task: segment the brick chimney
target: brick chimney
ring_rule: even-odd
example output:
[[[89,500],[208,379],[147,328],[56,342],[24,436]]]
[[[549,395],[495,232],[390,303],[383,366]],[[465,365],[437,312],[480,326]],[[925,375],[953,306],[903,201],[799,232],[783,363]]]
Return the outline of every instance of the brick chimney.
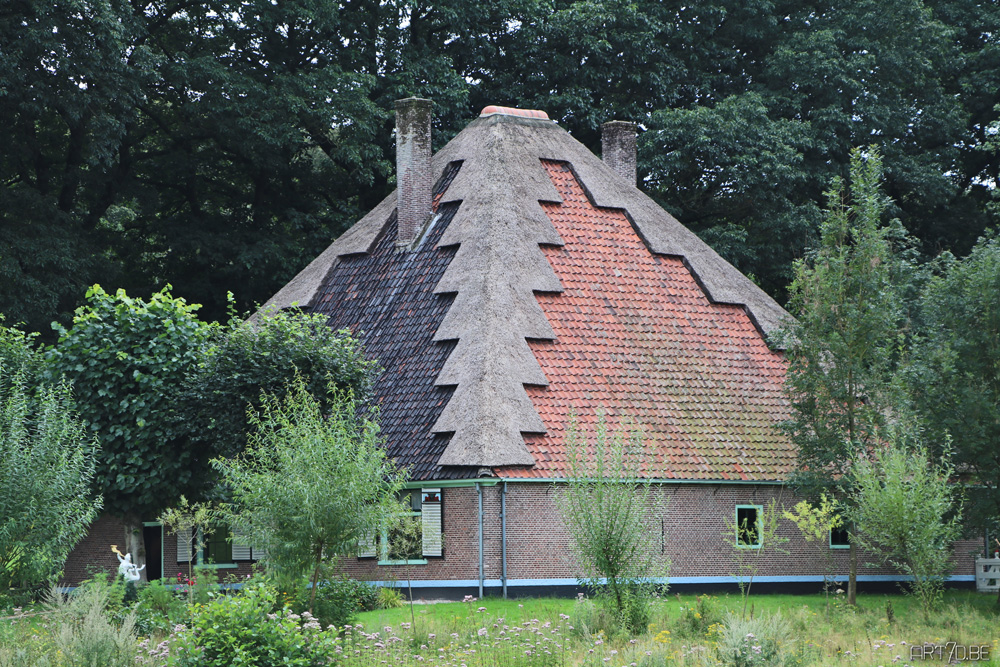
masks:
[[[395,101],[396,115],[397,214],[397,248],[404,249],[410,248],[431,212],[432,193],[431,168],[431,100],[417,98],[407,98]]]
[[[610,121],[602,125],[602,161],[634,186],[637,180],[636,161],[636,125],[630,122],[622,121]]]

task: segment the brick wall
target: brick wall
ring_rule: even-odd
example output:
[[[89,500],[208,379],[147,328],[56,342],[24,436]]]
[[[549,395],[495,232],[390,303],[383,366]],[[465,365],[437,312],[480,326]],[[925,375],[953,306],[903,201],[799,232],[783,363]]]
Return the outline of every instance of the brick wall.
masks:
[[[668,484],[656,488],[657,500],[666,503],[665,512],[650,518],[650,530],[665,537],[660,546],[671,559],[670,577],[728,577],[739,573],[739,558],[749,556],[748,550],[736,551],[724,536],[726,520],[733,520],[736,505],[763,505],[775,498],[784,509],[791,509],[800,499],[787,490],[767,485]],[[560,516],[556,499],[561,489],[550,484],[512,482],[507,487],[507,580],[575,578],[579,574],[570,546],[570,539]],[[343,572],[359,580],[476,580],[478,576],[478,520],[477,493],[474,487],[442,489],[444,556],[406,567],[377,565],[377,559],[344,558]],[[792,522],[781,520],[779,533],[789,540],[782,546],[788,554],[764,551],[760,557],[759,576],[820,576],[829,565],[838,576],[848,574],[848,551],[805,542]],[[88,567],[114,572],[118,564],[108,545],[122,543],[123,529],[120,522],[105,516],[95,523],[88,538],[77,547],[67,564],[65,582],[72,584],[86,577]],[[484,521],[484,579],[495,580],[501,578],[502,556],[500,511],[501,485],[482,488]],[[955,574],[972,575],[974,564],[968,553],[982,549],[979,539],[955,543]],[[187,567],[176,560],[176,536],[164,535],[164,570],[168,580]],[[240,562],[238,568],[219,570],[220,579],[231,575],[242,578],[252,570],[249,562]],[[894,574],[891,569],[866,567],[864,553],[859,575]]]
[[[766,505],[772,497],[785,509],[790,509],[801,499],[780,487],[761,485],[668,484],[655,490],[666,509],[661,516],[651,518],[650,529],[666,537],[661,546],[671,561],[670,577],[727,577],[739,574],[740,558],[759,558],[759,576],[820,576],[829,567],[836,575],[848,574],[848,549],[831,549],[825,544],[807,543],[792,523],[782,519],[778,533],[789,540],[781,546],[788,554],[765,551],[758,557],[752,550],[735,550],[724,536],[726,520],[733,521],[736,505]],[[579,574],[557,503],[558,488],[546,483],[508,483],[507,496],[507,580],[575,578]],[[469,580],[478,578],[478,535],[476,490],[472,488],[444,489],[444,557],[408,567],[412,580]],[[501,578],[502,558],[500,515],[500,485],[483,488],[484,534],[484,579]],[[343,568],[350,575],[363,580],[405,580],[405,567],[377,565],[377,559],[346,559]],[[955,543],[955,574],[973,574],[973,562],[968,553],[981,548],[981,541],[970,540]],[[865,566],[871,560],[863,553],[859,575],[896,574],[890,568]]]
[[[60,585],[75,585],[99,572],[116,574],[119,564],[117,557],[111,549],[111,545],[117,545],[120,550],[124,550],[125,532],[124,526],[120,520],[109,515],[101,515],[91,526],[86,538],[80,542],[70,554],[65,565]]]
[[[119,519],[106,514],[99,517],[91,527],[87,537],[78,544],[68,557],[60,585],[73,586],[101,571],[112,575],[116,574],[119,566],[118,558],[111,549],[111,545],[115,545],[124,552],[125,527]],[[187,563],[177,563],[177,537],[164,530],[163,537],[163,574],[167,583],[175,583],[177,572],[188,573]],[[218,568],[217,573],[220,581],[230,578],[244,578],[253,571],[251,561],[238,561],[235,568]]]

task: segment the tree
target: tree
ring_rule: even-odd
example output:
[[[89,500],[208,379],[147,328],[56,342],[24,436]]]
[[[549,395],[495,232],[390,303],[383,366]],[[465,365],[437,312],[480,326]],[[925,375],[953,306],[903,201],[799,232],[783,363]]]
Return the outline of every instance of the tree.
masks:
[[[609,608],[622,627],[631,632],[640,632],[646,629],[650,613],[648,607],[654,592],[665,589],[670,563],[663,549],[663,534],[653,528],[665,511],[664,501],[653,495],[653,486],[643,465],[644,453],[640,435],[634,431],[626,436],[621,430],[609,434],[605,416],[599,415],[593,447],[588,446],[573,418],[567,430],[566,443],[570,469],[562,499],[563,515],[582,569],[581,583],[597,594],[599,602]]]
[[[926,616],[940,597],[944,582],[951,567],[950,559],[953,540],[958,538],[961,530],[959,509],[954,499],[955,490],[951,480],[954,469],[945,457],[936,463],[919,442],[919,432],[907,432],[906,426],[897,423],[886,430],[886,442],[867,452],[858,452],[852,462],[851,474],[853,485],[848,513],[855,527],[853,539],[880,558],[881,563],[889,563],[912,577],[910,589],[920,600]]]
[[[843,518],[838,510],[837,502],[825,494],[821,493],[818,500],[815,504],[803,500],[796,504],[792,511],[786,511],[782,513],[782,517],[793,522],[807,542],[819,544],[827,562],[824,577],[824,594],[827,600],[827,614],[829,614],[829,592],[834,580],[832,576],[834,567],[831,549],[825,547],[831,544],[832,530],[843,527]]]
[[[829,205],[821,229],[821,246],[805,261],[796,262],[790,305],[797,321],[791,322],[784,335],[789,363],[786,387],[793,411],[784,428],[798,447],[798,470],[793,477],[793,483],[815,496],[824,490],[841,500],[848,498],[850,465],[859,451],[868,451],[878,443],[879,434],[888,413],[900,400],[893,378],[904,329],[904,309],[899,298],[900,260],[894,255],[889,228],[880,223],[888,203],[880,193],[881,159],[875,149],[853,151],[849,189],[837,179],[828,195]],[[856,593],[857,547],[851,539],[848,601],[854,605]]]
[[[260,409],[263,394],[279,395],[298,377],[325,411],[332,406],[333,396],[326,391],[332,382],[339,390],[349,390],[362,399],[367,395],[376,365],[364,359],[361,346],[346,330],[338,331],[328,326],[324,316],[280,311],[267,313],[246,322],[232,316],[227,326],[214,328],[202,362],[191,370],[177,394],[177,409],[183,412],[185,422],[191,426],[189,436],[214,457],[233,457],[245,448],[250,427],[247,416],[248,406],[253,413]]]
[[[101,507],[101,498],[91,496],[90,485],[94,475],[97,450],[75,411],[69,386],[61,382],[49,385],[28,383],[38,377],[33,372],[41,363],[38,353],[31,348],[31,337],[17,330],[0,327],[0,588],[37,586],[55,582],[70,551],[85,534]]]
[[[191,548],[194,553],[200,553],[204,547],[206,534],[211,528],[216,519],[217,511],[208,503],[190,503],[183,494],[177,503],[163,512],[157,519],[167,531],[175,535],[187,532],[191,535],[192,541]],[[193,579],[193,559],[189,553],[187,559],[188,567],[188,573],[187,582],[189,604],[194,598],[194,589],[191,583]]]
[[[312,584],[309,609],[313,609],[317,585],[325,565],[337,558],[356,554],[359,541],[372,534],[386,533],[402,512],[396,497],[405,479],[405,471],[399,470],[386,455],[376,422],[362,416],[353,397],[331,386],[332,408],[328,415],[300,378],[292,382],[285,397],[265,396],[259,413],[250,416],[254,429],[246,451],[233,459],[216,458],[212,462],[232,492],[233,502],[225,511],[229,524],[250,542],[266,550],[268,567],[285,576],[300,577],[308,575]]]
[[[0,64],[4,102],[0,115],[0,245],[0,309],[38,331],[58,316],[66,322],[87,283],[148,293],[170,278],[178,294],[203,305],[206,319],[224,320],[226,288],[236,290],[241,309],[265,300],[301,268],[301,259],[329,242],[392,189],[392,100],[417,94],[435,100],[435,144],[441,146],[488,103],[542,108],[593,150],[600,146],[599,124],[616,117],[641,124],[639,173],[646,190],[781,301],[792,274],[791,263],[816,236],[825,184],[848,171],[850,146],[874,141],[887,158],[886,186],[901,220],[930,254],[946,247],[964,255],[991,219],[985,205],[1000,173],[1000,154],[982,150],[997,116],[1000,9],[970,0],[801,1],[495,0],[487,3],[350,0],[338,5],[323,0],[154,2],[13,0],[0,9],[0,42],[9,45]]]
[[[77,2],[49,2],[45,0],[15,0],[0,7],[0,42],[5,45],[0,65],[0,85],[5,93],[0,113],[0,195],[0,309],[15,321],[25,321],[31,330],[49,333],[48,323],[57,318],[67,323],[85,288],[99,278],[110,283],[118,278],[121,267],[116,257],[119,244],[133,243],[133,238],[116,238],[114,206],[123,203],[114,194],[119,183],[128,180],[128,134],[134,126],[148,85],[155,79],[158,59],[136,31],[136,19],[122,0],[84,0]]]
[[[1000,424],[1000,237],[989,235],[980,240],[970,255],[961,262],[950,256],[943,257],[941,273],[928,283],[920,301],[921,332],[916,345],[909,383],[913,388],[917,410],[921,414],[930,442],[946,442],[948,438],[954,443],[953,460],[956,467],[969,476],[966,488],[966,508],[969,527],[996,531],[1000,526]]]
[[[47,351],[52,375],[63,373],[71,383],[89,436],[96,439],[101,448],[94,479],[96,490],[104,496],[105,508],[125,521],[125,549],[139,566],[145,563],[142,520],[155,517],[183,494],[197,496],[209,470],[207,458],[186,436],[188,426],[174,408],[173,392],[201,360],[212,328],[194,316],[198,307],[170,295],[168,286],[147,300],[127,296],[122,289],[112,296],[96,285],[87,291],[87,305],[77,310],[71,329],[58,327],[59,341]]]

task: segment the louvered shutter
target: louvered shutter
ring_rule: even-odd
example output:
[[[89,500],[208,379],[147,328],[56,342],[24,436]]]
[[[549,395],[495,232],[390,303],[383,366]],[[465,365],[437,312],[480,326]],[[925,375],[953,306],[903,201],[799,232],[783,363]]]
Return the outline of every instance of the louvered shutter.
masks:
[[[441,490],[436,488],[422,488],[421,510],[422,532],[422,555],[441,557],[443,552],[442,541],[442,513]]]
[[[187,528],[177,532],[177,563],[191,562],[193,551],[193,532],[192,528]]]
[[[268,555],[265,549],[254,546],[251,551],[252,551],[252,559],[258,561],[265,559]]]
[[[372,558],[376,556],[376,547],[374,534],[364,535],[359,541],[358,546],[358,558]]]
[[[244,535],[234,528],[232,534],[231,548],[232,552],[232,559],[235,561],[252,560],[252,551],[251,546],[247,542]]]

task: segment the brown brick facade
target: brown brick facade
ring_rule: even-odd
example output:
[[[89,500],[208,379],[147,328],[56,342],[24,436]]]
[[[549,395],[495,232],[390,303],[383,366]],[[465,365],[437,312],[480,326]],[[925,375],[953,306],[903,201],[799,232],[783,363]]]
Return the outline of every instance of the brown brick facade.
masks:
[[[670,578],[677,583],[710,583],[714,580],[730,581],[740,572],[738,555],[724,535],[727,520],[733,521],[736,505],[765,505],[774,498],[783,509],[790,509],[801,499],[780,486],[741,484],[663,484],[656,490],[667,503],[663,516],[651,519],[651,529],[666,536],[662,547],[671,560]],[[571,551],[570,539],[560,516],[556,499],[560,487],[545,483],[517,483],[508,483],[506,496],[507,524],[506,529],[507,575],[509,586],[545,584],[542,580],[573,580],[579,573]],[[430,558],[426,564],[405,567],[377,565],[377,559],[346,559],[343,570],[353,577],[371,581],[405,581],[408,577],[417,582],[470,581],[478,579],[478,517],[476,489],[471,487],[443,489],[444,558]],[[765,551],[761,553],[758,577],[779,578],[793,583],[815,581],[829,569],[836,575],[846,577],[848,570],[848,550],[806,542],[792,522],[782,519],[778,532],[789,540],[781,546],[788,554]],[[483,487],[483,576],[489,588],[494,588],[502,573],[502,554],[500,508],[501,485]],[[966,540],[955,543],[955,575],[973,575],[973,561],[969,554],[982,549],[981,541]],[[862,581],[896,574],[891,569],[867,567],[871,559],[863,554],[859,575]]]
[[[774,498],[787,510],[801,500],[783,487],[760,484],[668,484],[659,485],[655,492],[667,503],[661,517],[651,517],[650,529],[665,536],[662,547],[671,560],[670,578],[676,584],[706,584],[731,582],[739,572],[738,556],[724,535],[726,520],[732,521],[737,505],[765,505]],[[508,585],[512,587],[569,584],[579,575],[556,500],[561,488],[547,483],[510,482],[506,489],[506,540]],[[378,565],[378,558],[348,558],[343,561],[343,571],[353,578],[369,581],[415,581],[415,595],[426,586],[467,591],[476,587],[479,576],[478,490],[472,486],[442,489],[443,557],[426,559],[427,563],[404,566]],[[758,574],[762,581],[815,584],[831,563],[833,574],[846,577],[848,570],[848,551],[806,542],[791,521],[781,520],[779,531],[788,541],[781,546],[789,553],[762,552]],[[88,538],[75,549],[66,566],[65,584],[73,584],[87,577],[89,567],[114,572],[118,564],[108,545],[122,543],[122,524],[105,516],[95,523]],[[501,502],[502,485],[482,486],[483,514],[483,575],[487,589],[496,590],[502,577]],[[955,575],[973,576],[973,561],[969,553],[981,551],[982,541],[966,540],[955,544]],[[176,536],[165,534],[163,546],[165,576],[171,580],[178,571],[187,572],[186,564],[177,564]],[[891,569],[866,567],[864,553],[859,573],[861,580],[894,575]],[[252,570],[250,562],[240,562],[237,568],[218,570],[220,580],[232,576],[242,578]]]
[[[124,550],[124,526],[118,518],[103,514],[91,527],[87,537],[76,546],[67,559],[60,585],[74,586],[100,572],[105,572],[111,575],[116,574],[119,566],[118,558],[111,549],[111,545],[117,545],[120,550]],[[177,537],[163,530],[162,543],[162,568],[165,583],[175,583],[178,572],[188,575],[187,562],[179,563],[177,559]],[[215,569],[221,583],[233,578],[242,579],[252,572],[253,564],[249,561],[236,561],[236,567],[223,567]],[[156,577],[160,572],[150,572],[149,576]]]

